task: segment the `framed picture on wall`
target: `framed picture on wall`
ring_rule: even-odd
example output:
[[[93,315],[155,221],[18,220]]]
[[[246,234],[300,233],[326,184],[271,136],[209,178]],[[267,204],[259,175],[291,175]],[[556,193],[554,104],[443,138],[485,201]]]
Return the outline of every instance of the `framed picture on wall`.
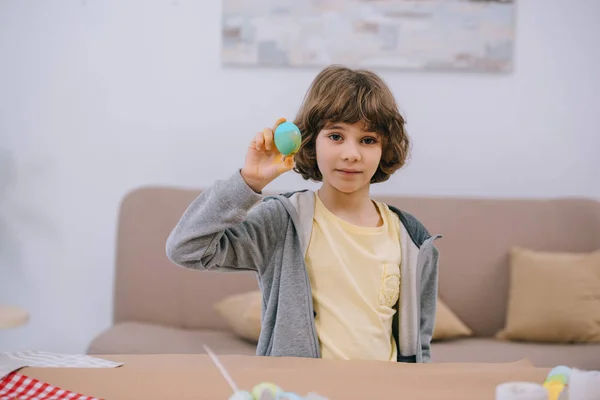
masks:
[[[508,72],[512,70],[515,15],[515,5],[513,0],[334,0],[223,0],[222,41],[222,61],[224,65],[283,67],[321,67],[328,64],[339,63],[356,67],[383,67],[395,69],[491,72]]]

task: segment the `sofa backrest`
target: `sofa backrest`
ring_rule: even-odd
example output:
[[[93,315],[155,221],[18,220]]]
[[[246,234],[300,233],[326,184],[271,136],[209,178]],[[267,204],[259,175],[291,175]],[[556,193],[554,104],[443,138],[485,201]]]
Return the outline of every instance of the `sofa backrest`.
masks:
[[[477,335],[489,336],[501,329],[504,323],[508,284],[508,250],[515,245],[541,250],[562,251],[592,251],[600,248],[600,202],[578,199],[539,200],[497,199],[428,198],[381,196],[376,198],[416,215],[432,234],[441,233],[444,237],[435,242],[440,251],[440,296],[448,305]],[[146,321],[186,328],[226,329],[226,324],[213,308],[215,302],[229,295],[258,288],[255,273],[198,272],[178,267],[169,261],[165,254],[166,239],[186,208],[200,192],[196,190],[159,187],[138,189],[127,194],[121,204],[118,226],[115,283],[114,322],[131,320]]]
[[[600,202],[582,199],[556,199],[552,200],[520,199],[411,198],[385,197],[380,199],[411,213],[423,223],[431,234],[441,233],[443,237],[435,242],[440,252],[439,271],[439,297],[479,336],[491,336],[504,327],[509,279],[509,265],[508,252],[513,245],[537,250],[582,252],[600,249]]]
[[[213,307],[215,302],[229,295],[258,288],[256,275],[250,272],[236,273],[202,272],[185,269],[174,264],[167,258],[165,248],[167,238],[187,207],[200,192],[199,191],[158,187],[137,189],[127,194],[121,203],[117,236],[114,305],[113,322],[134,321],[151,322],[185,328],[206,328],[219,329],[228,327]]]

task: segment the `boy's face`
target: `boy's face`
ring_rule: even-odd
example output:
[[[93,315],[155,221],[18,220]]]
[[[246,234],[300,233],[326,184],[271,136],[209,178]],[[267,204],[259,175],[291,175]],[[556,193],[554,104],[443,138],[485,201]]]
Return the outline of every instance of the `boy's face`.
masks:
[[[323,177],[323,182],[344,193],[351,193],[368,186],[379,165],[382,154],[382,144],[378,133],[365,131],[365,125],[359,122],[354,124],[338,123],[328,124],[318,135],[316,141],[316,156],[319,169]]]

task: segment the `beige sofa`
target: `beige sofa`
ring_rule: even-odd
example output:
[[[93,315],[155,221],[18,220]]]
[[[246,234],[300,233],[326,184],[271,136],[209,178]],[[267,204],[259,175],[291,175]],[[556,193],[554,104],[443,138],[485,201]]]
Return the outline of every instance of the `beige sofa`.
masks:
[[[412,213],[422,221],[431,233],[440,233],[445,236],[436,242],[440,252],[439,295],[451,309],[474,333],[475,337],[433,342],[432,347],[433,362],[506,362],[527,358],[537,366],[550,367],[561,364],[582,368],[600,369],[600,344],[555,344],[511,342],[494,339],[494,335],[504,327],[509,283],[508,250],[515,245],[540,250],[582,252],[600,249],[600,202],[582,199],[541,200],[378,197],[383,201]],[[165,256],[165,240],[184,210],[197,195],[198,191],[158,187],[135,190],[124,198],[119,216],[114,301],[114,325],[94,338],[88,349],[88,354],[145,353],[204,353],[203,344],[207,344],[220,354],[254,354],[254,344],[241,339],[232,332],[214,308],[216,302],[230,295],[257,289],[256,277],[251,273],[198,272],[175,266]]]

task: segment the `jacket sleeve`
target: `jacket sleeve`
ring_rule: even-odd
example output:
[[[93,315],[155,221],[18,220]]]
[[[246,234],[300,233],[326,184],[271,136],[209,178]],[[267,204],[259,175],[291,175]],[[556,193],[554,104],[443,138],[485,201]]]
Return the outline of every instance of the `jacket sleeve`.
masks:
[[[422,362],[431,362],[431,342],[435,325],[437,303],[438,291],[438,266],[439,250],[432,244],[432,250],[423,268],[421,278],[421,300],[420,336],[422,356]]]
[[[234,271],[247,270],[260,272],[267,263],[268,258],[277,244],[286,219],[285,209],[278,201],[262,201],[263,196],[255,192],[246,184],[239,170],[226,180],[218,181],[198,196],[187,208],[166,241],[166,255],[172,262],[185,268],[204,270]]]

